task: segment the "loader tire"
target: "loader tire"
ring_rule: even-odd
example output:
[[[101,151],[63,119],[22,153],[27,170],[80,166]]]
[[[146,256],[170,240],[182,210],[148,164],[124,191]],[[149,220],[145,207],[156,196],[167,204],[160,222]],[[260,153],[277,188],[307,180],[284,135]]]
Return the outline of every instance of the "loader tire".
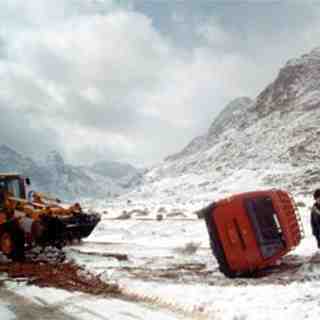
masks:
[[[9,258],[14,261],[23,261],[25,258],[25,254],[24,247],[25,243],[24,232],[14,223],[10,223],[8,224],[2,228],[1,236],[0,237],[0,248],[3,254],[4,254]]]
[[[61,219],[54,217],[44,216],[46,217],[43,217],[41,222],[43,229],[44,230],[42,235],[39,240],[39,244],[43,246],[52,246],[56,247],[60,249],[65,246],[66,242],[66,237],[65,226]]]

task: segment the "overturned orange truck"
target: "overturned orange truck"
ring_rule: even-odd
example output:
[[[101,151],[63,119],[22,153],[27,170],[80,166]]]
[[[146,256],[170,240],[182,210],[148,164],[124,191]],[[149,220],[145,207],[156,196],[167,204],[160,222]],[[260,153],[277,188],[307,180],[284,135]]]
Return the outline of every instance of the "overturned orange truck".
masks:
[[[200,211],[205,219],[210,240],[211,249],[218,262],[220,271],[228,277],[247,276],[253,275],[256,271],[275,264],[276,261],[297,246],[300,242],[304,234],[301,220],[295,203],[293,197],[285,191],[276,189],[263,191],[249,192],[235,195],[212,203]]]

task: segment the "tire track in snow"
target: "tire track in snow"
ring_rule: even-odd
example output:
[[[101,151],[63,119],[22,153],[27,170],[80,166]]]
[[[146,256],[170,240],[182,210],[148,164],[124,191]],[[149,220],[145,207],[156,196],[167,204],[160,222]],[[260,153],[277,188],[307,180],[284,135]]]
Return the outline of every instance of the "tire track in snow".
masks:
[[[167,300],[163,298],[156,295],[151,295],[142,293],[132,290],[125,286],[120,287],[121,293],[121,297],[127,300],[132,302],[143,303],[163,309],[165,309],[175,313],[178,315],[183,316],[183,319],[200,320],[209,320],[209,314],[202,307],[181,305],[173,300]],[[214,319],[211,316],[210,319]]]

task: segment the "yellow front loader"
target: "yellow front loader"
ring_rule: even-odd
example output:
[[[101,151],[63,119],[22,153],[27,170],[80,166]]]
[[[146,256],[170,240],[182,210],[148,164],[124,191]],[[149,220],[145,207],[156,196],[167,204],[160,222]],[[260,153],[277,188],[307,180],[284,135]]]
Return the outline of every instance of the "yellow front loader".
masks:
[[[83,212],[81,206],[77,203],[70,205],[62,204],[59,199],[51,198],[42,193],[27,190],[30,183],[30,179],[17,174],[0,174],[0,251],[13,260],[23,260],[25,249],[31,248],[35,245],[63,247],[69,241],[75,239],[79,240],[89,235],[100,220],[99,214],[88,214]]]

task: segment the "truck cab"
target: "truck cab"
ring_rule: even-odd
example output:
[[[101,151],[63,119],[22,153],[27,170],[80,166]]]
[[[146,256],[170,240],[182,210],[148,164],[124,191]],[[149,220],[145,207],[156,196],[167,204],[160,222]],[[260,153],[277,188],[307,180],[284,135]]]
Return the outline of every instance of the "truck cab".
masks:
[[[272,265],[281,257],[297,246],[300,242],[303,236],[303,226],[296,206],[293,198],[286,191],[275,189],[262,191],[250,192],[235,195],[212,203],[201,211],[205,219],[212,250],[219,264],[219,268],[226,276],[231,277],[247,275],[251,275],[256,271]]]

